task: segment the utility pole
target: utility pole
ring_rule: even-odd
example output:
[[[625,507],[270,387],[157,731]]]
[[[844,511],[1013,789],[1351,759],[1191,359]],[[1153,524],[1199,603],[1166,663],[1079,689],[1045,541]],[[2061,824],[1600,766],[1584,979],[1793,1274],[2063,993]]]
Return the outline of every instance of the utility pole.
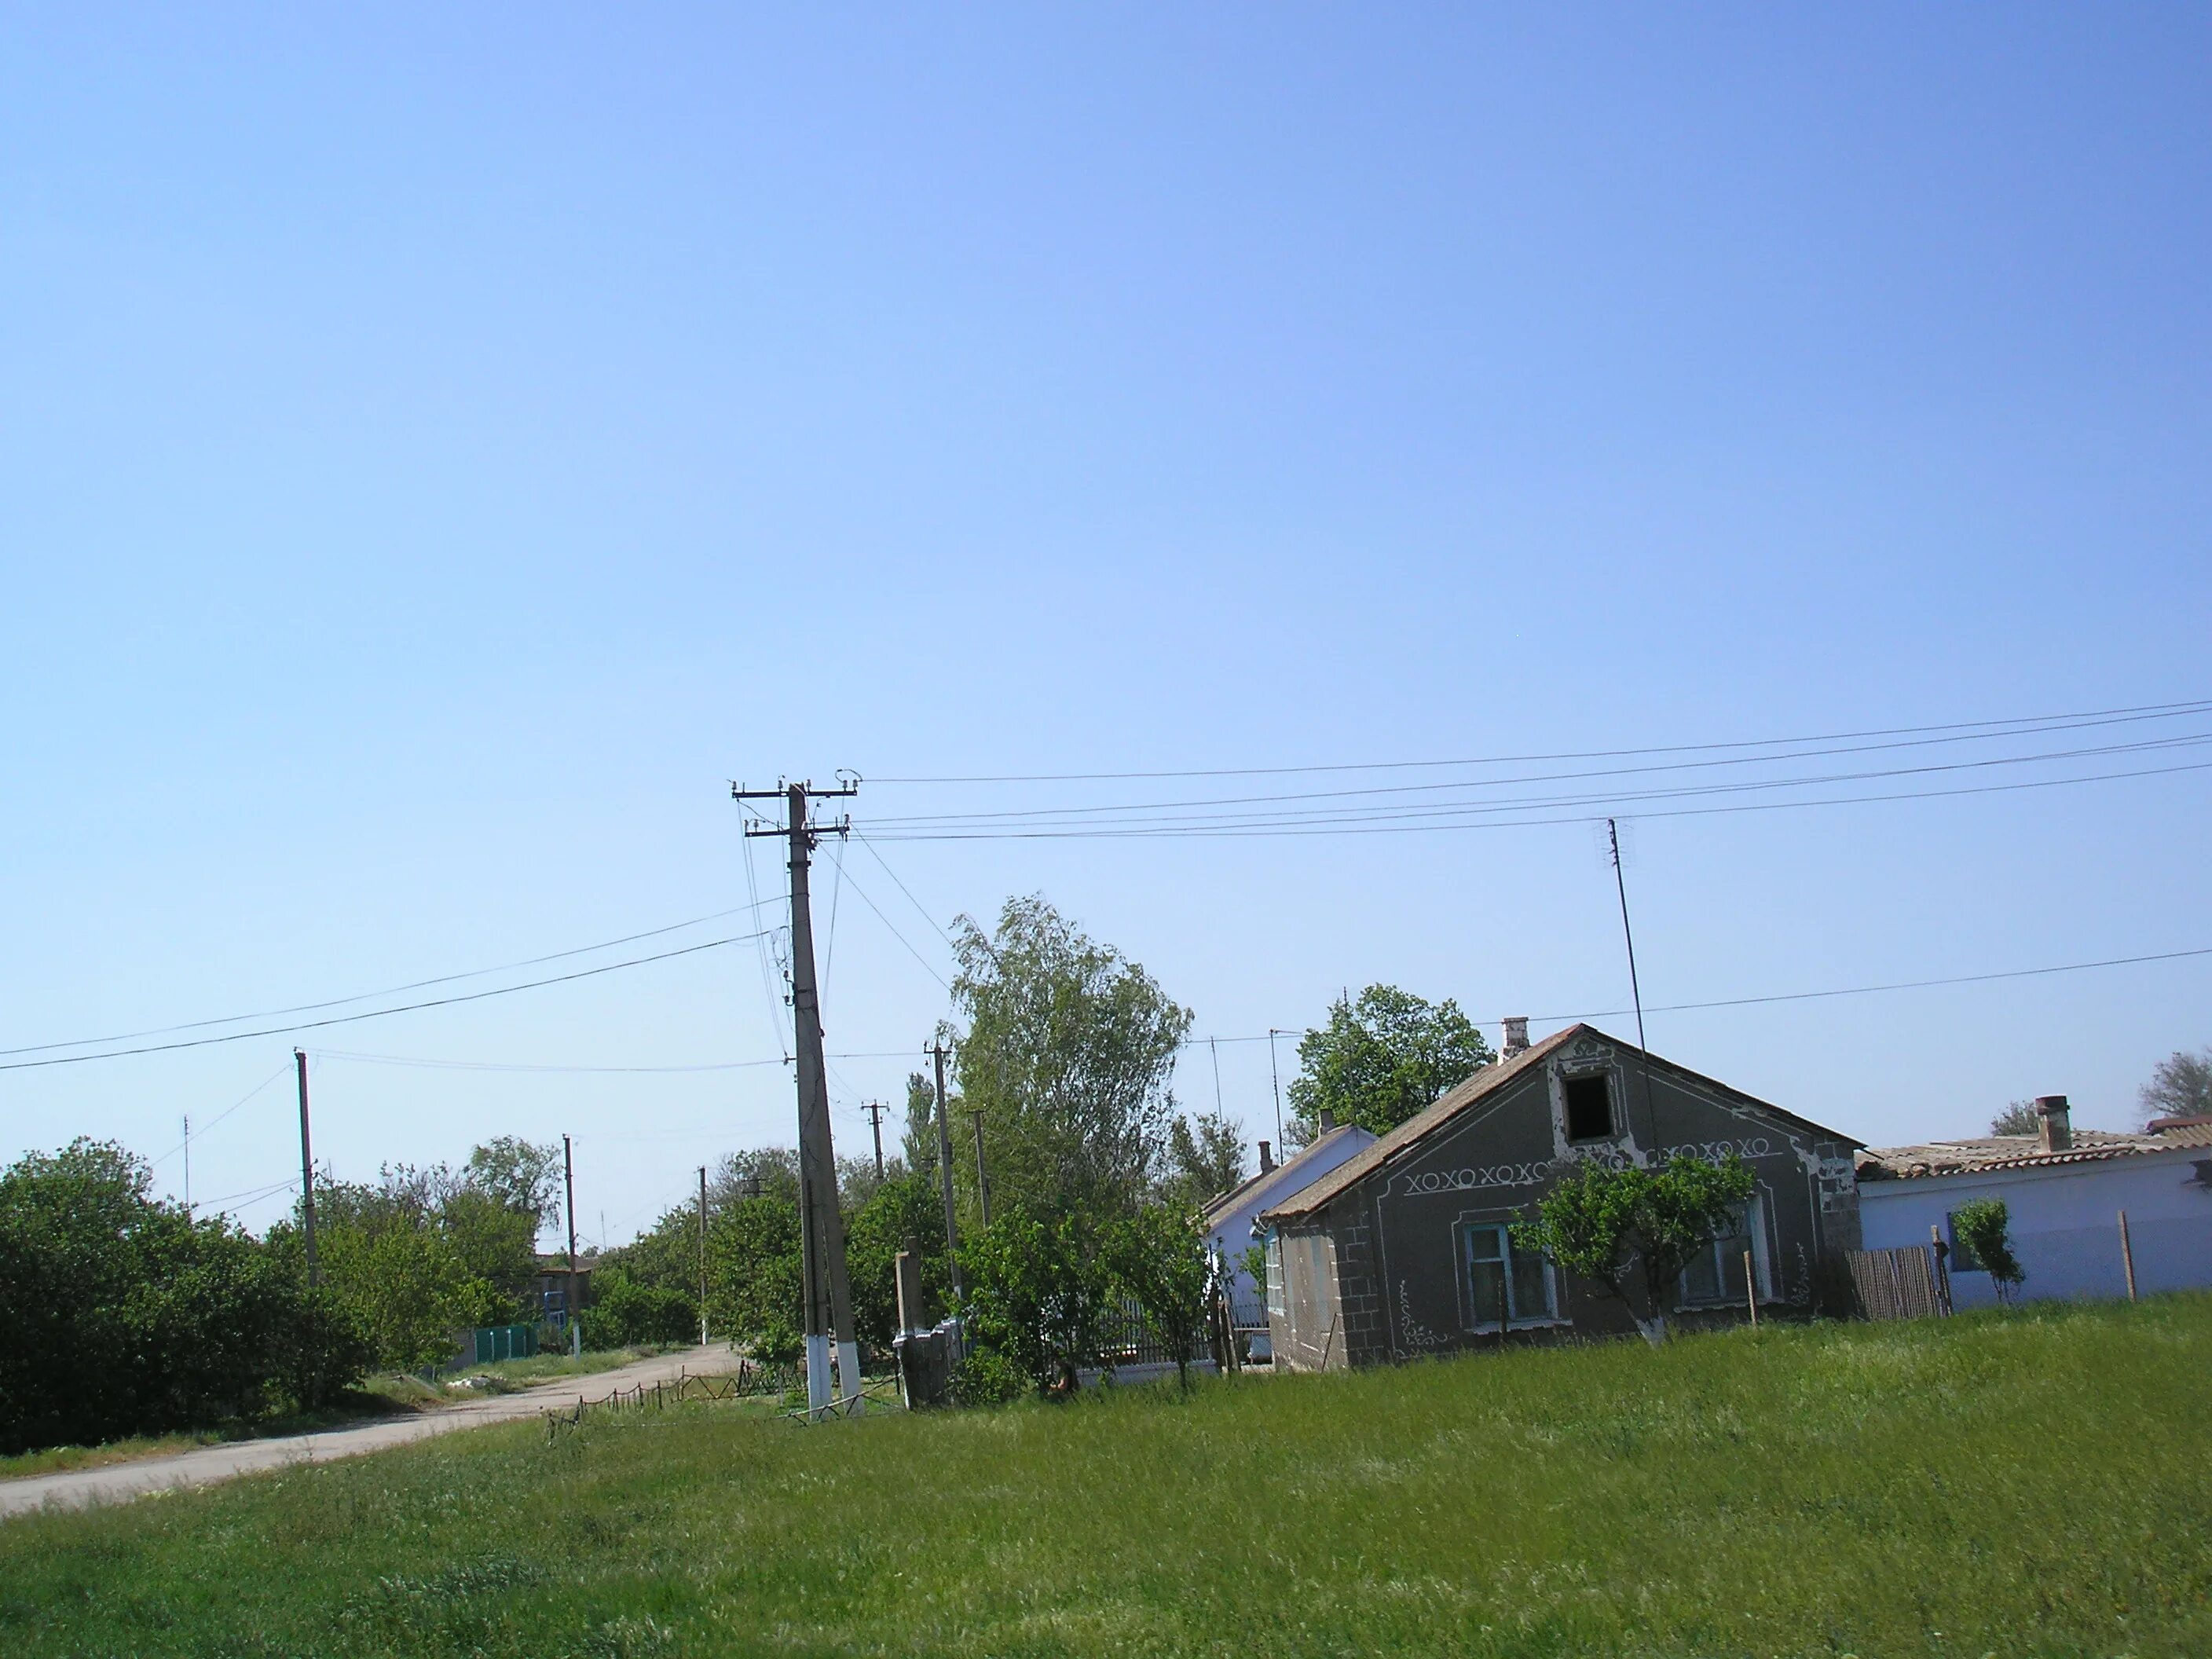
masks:
[[[308,1280],[311,1285],[320,1283],[317,1250],[311,1143],[307,1056],[303,1049],[295,1048],[300,1121],[300,1134],[302,1171],[303,1233]]]
[[[838,1396],[858,1413],[862,1398],[857,1343],[854,1334],[843,1225],[839,1210],[811,933],[809,868],[816,833],[808,817],[810,799],[849,797],[857,793],[857,780],[833,789],[817,789],[807,783],[788,783],[773,791],[751,791],[732,783],[733,799],[784,799],[787,815],[784,827],[747,828],[747,836],[781,834],[788,841],[791,906],[793,1003],[799,1137],[801,1237],[810,1414],[817,1419],[830,1412]],[[837,1397],[830,1392],[830,1358],[834,1340],[839,1386]]]
[[[1657,1134],[1650,1078],[1650,1053],[1645,1037],[1638,976],[1626,899],[1616,819],[1607,818],[1608,854],[1616,878],[1638,1029],[1647,1115],[1647,1131],[1653,1143],[1652,1151],[1656,1155]]]
[[[708,1345],[709,1340],[707,1307],[708,1291],[707,1257],[708,1219],[707,1167],[699,1165],[699,1237],[698,1261],[701,1283],[700,1308],[700,1343],[702,1347]]]
[[[879,1182],[884,1178],[884,1174],[881,1133],[881,1122],[883,1115],[886,1109],[884,1103],[878,1102],[867,1102],[862,1109],[869,1114],[873,1139],[876,1177]]]
[[[183,1164],[184,1205],[189,1222],[191,1210],[190,1167],[190,1149],[191,1130],[189,1115],[183,1117]]]
[[[580,1354],[580,1328],[577,1284],[576,1237],[572,1146],[570,1135],[563,1134],[564,1176],[566,1195],[567,1248],[568,1261],[566,1308],[572,1356]]]
[[[985,1159],[983,1121],[986,1112],[981,1109],[972,1109],[967,1113],[974,1121],[980,1213],[982,1225],[988,1229],[990,1220],[988,1177]]]
[[[945,1072],[947,1051],[941,1039],[933,1042],[928,1051],[933,1060],[936,1125],[939,1142],[939,1174],[946,1235],[950,1281],[956,1307],[963,1295],[957,1256],[959,1245],[957,1224],[952,1163],[953,1156]]]

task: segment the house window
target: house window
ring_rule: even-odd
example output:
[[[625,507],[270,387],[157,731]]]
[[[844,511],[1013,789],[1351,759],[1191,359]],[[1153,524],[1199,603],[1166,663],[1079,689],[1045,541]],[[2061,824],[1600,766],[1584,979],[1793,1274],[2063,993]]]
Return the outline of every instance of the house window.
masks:
[[[1986,1267],[1972,1249],[1967,1238],[1961,1235],[1956,1225],[1954,1212],[1946,1216],[1946,1227],[1951,1247],[1948,1266],[1951,1272],[1986,1272]]]
[[[1736,1224],[1726,1236],[1715,1239],[1688,1260],[1680,1281],[1679,1298],[1684,1304],[1740,1304],[1746,1300],[1745,1255],[1750,1252],[1760,1296],[1764,1299],[1763,1249],[1759,1243],[1760,1200],[1754,1196]]]
[[[1573,1141],[1609,1139],[1615,1133],[1608,1079],[1605,1073],[1563,1079],[1568,1139]]]
[[[1286,1316],[1287,1305],[1285,1292],[1283,1253],[1279,1234],[1271,1230],[1267,1237],[1265,1249],[1266,1283],[1265,1287],[1267,1310],[1272,1316]]]
[[[1550,1265],[1540,1254],[1514,1249],[1507,1226],[1480,1224],[1462,1228],[1462,1246],[1466,1273],[1468,1324],[1471,1329],[1498,1329],[1502,1321],[1508,1325],[1549,1322],[1556,1316],[1556,1303]]]

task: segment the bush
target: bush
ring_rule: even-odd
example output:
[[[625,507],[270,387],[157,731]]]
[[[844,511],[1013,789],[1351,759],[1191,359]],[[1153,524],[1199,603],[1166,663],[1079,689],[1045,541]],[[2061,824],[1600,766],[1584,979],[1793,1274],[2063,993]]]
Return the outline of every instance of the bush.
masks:
[[[1952,1223],[1957,1237],[1990,1275],[2000,1301],[2008,1301],[2026,1276],[2012,1249],[2008,1236],[2008,1207],[2002,1199],[1984,1198],[1965,1203],[1952,1213]]]
[[[696,1340],[699,1328],[696,1297],[667,1287],[648,1285],[621,1274],[610,1274],[596,1291],[596,1301],[582,1313],[581,1346],[592,1349],[608,1349],[651,1344],[673,1344]]]
[[[1040,1392],[1073,1389],[1079,1369],[1097,1362],[1098,1330],[1111,1280],[1090,1237],[1071,1216],[1048,1225],[1018,1211],[1002,1214],[963,1249],[967,1297],[963,1316],[970,1341],[1026,1376]]]
[[[951,1384],[952,1399],[962,1406],[985,1406],[1006,1404],[1031,1393],[1034,1381],[1018,1364],[994,1350],[980,1348],[971,1351],[955,1370]]]

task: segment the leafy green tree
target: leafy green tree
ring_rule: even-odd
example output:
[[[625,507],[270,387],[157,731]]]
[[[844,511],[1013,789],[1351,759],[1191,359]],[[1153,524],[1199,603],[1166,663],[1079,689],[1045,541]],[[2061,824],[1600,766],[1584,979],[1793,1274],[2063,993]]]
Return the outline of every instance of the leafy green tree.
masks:
[[[514,1136],[499,1136],[473,1148],[463,1174],[467,1186],[485,1195],[510,1213],[531,1218],[531,1249],[547,1224],[558,1218],[562,1178],[562,1149],[556,1145],[532,1143]]]
[[[875,1188],[848,1224],[848,1265],[856,1334],[878,1352],[887,1352],[898,1330],[895,1261],[901,1250],[916,1249],[925,1306],[933,1310],[945,1307],[948,1285],[941,1202],[930,1175],[908,1172],[894,1165],[891,1177]]]
[[[471,1274],[451,1240],[434,1227],[350,1221],[325,1230],[319,1224],[318,1251],[322,1273],[335,1299],[368,1340],[379,1364],[398,1370],[420,1370],[444,1362],[454,1353],[456,1332],[476,1323],[493,1293],[486,1282]]]
[[[643,1345],[685,1343],[696,1340],[698,1329],[698,1305],[696,1292],[667,1285],[648,1284],[603,1266],[596,1273],[592,1305],[583,1312],[581,1340],[584,1347],[599,1350]]]
[[[1166,1158],[1167,1176],[1163,1184],[1163,1199],[1170,1205],[1184,1207],[1200,1206],[1230,1190],[1243,1179],[1245,1161],[1243,1125],[1217,1112],[1201,1112],[1192,1116],[1178,1116],[1170,1124]]]
[[[718,1210],[710,1221],[708,1322],[716,1336],[735,1341],[762,1358],[778,1362],[793,1358],[803,1348],[805,1318],[800,1227],[793,1182],[789,1188],[767,1191],[759,1198],[742,1198]]]
[[[1401,1124],[1495,1058],[1484,1036],[1450,999],[1436,1005],[1394,986],[1369,985],[1355,1000],[1340,997],[1332,1006],[1326,1026],[1308,1031],[1299,1044],[1300,1074],[1285,1091],[1293,1111],[1285,1138],[1300,1146],[1318,1135],[1320,1112],[1329,1109],[1340,1124],[1355,1124],[1379,1135]]]
[[[901,1156],[908,1170],[927,1174],[934,1181],[939,1157],[939,1146],[935,1118],[935,1094],[933,1079],[920,1073],[910,1073],[907,1082],[906,1121],[902,1135]]]
[[[1717,1163],[1679,1154],[1656,1170],[1632,1164],[1612,1169],[1593,1161],[1580,1161],[1538,1202],[1535,1217],[1516,1223],[1510,1231],[1514,1247],[1545,1255],[1559,1268],[1601,1285],[1623,1301],[1649,1341],[1657,1344],[1667,1336],[1668,1296],[1692,1256],[1735,1226],[1756,1186],[1751,1168],[1733,1152]]]
[[[994,1212],[1028,1209],[1042,1215],[1074,1212],[1102,1219],[1133,1212],[1149,1194],[1161,1164],[1176,1109],[1169,1079],[1192,1018],[1141,967],[1090,938],[1039,896],[1008,899],[991,934],[964,916],[957,926],[953,1004],[969,1023],[956,1062],[963,1112],[984,1113]],[[963,1173],[960,1185],[972,1195],[972,1172]]]
[[[1993,1117],[1990,1127],[1990,1134],[1996,1136],[2028,1135],[2038,1133],[2039,1121],[2033,1100],[2014,1100]]]
[[[1164,1205],[1149,1206],[1115,1224],[1105,1251],[1112,1284],[1136,1303],[1151,1332],[1176,1361],[1180,1387],[1188,1389],[1188,1365],[1198,1352],[1215,1279],[1202,1223],[1191,1211]]]
[[[963,1240],[962,1256],[967,1301],[963,1312],[970,1341],[1025,1377],[1039,1393],[1073,1393],[1081,1368],[1097,1363],[1111,1279],[1095,1243],[1071,1215],[1048,1224],[1017,1209],[996,1214],[990,1226]]]
[[[2009,1301],[2025,1279],[2025,1273],[2011,1247],[2008,1233],[2008,1207],[2002,1199],[1985,1198],[1968,1201],[1952,1212],[1952,1224],[1957,1237],[1984,1270],[1989,1272],[2000,1301]]]

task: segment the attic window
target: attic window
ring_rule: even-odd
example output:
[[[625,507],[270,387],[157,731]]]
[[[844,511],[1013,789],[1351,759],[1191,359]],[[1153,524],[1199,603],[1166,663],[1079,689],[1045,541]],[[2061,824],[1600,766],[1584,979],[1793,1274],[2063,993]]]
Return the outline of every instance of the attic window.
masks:
[[[1610,1139],[1615,1132],[1607,1076],[1602,1073],[1591,1075],[1563,1079],[1568,1139],[1574,1141]]]

